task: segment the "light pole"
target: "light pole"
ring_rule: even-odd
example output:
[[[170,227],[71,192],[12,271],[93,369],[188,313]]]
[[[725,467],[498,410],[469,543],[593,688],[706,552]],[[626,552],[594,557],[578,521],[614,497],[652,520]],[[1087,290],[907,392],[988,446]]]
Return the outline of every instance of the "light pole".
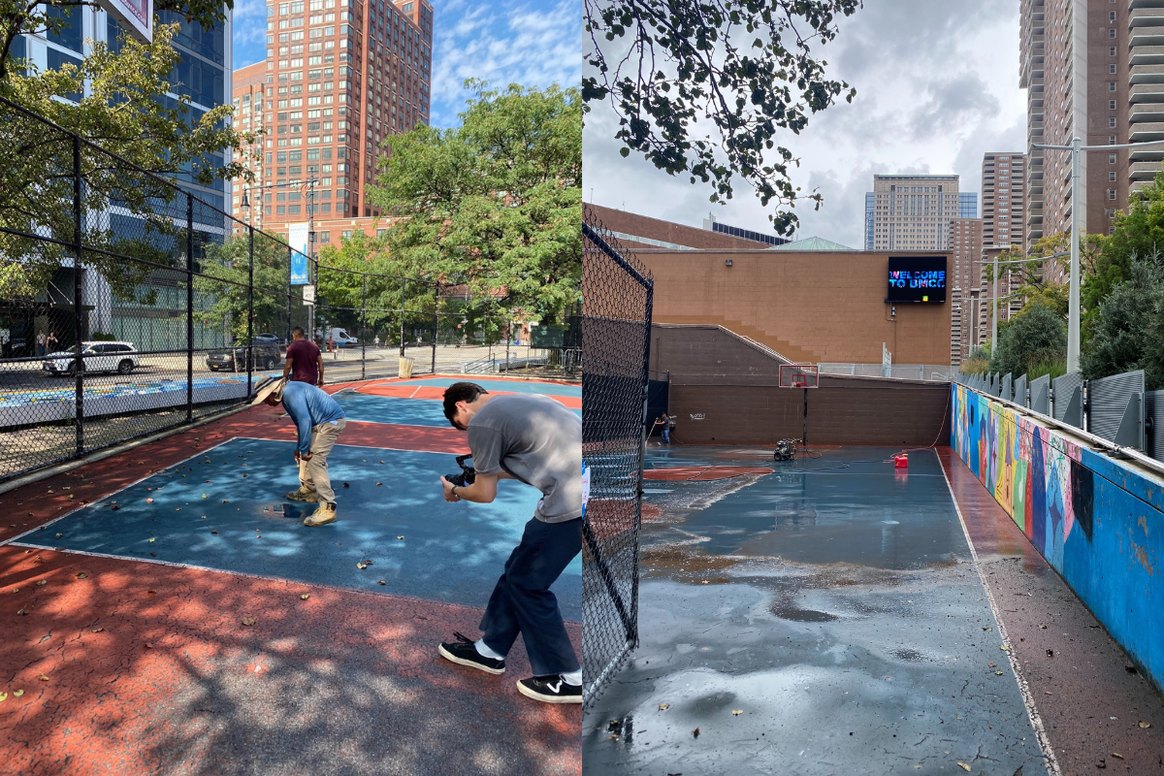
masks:
[[[1080,268],[1079,245],[1080,230],[1079,215],[1081,204],[1080,182],[1082,153],[1094,150],[1111,150],[1143,147],[1163,144],[1164,140],[1135,143],[1089,146],[1083,146],[1080,138],[1075,137],[1069,145],[1032,144],[1034,148],[1071,151],[1072,162],[1071,183],[1072,211],[1071,215],[1070,276],[1069,298],[1067,370],[1068,374],[1079,371],[1080,333]]]

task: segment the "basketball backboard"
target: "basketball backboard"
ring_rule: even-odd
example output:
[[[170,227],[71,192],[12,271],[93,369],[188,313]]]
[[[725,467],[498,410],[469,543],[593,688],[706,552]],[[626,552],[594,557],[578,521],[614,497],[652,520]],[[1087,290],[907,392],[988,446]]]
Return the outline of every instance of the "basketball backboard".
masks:
[[[819,388],[818,364],[790,364],[779,366],[779,387],[786,388]]]

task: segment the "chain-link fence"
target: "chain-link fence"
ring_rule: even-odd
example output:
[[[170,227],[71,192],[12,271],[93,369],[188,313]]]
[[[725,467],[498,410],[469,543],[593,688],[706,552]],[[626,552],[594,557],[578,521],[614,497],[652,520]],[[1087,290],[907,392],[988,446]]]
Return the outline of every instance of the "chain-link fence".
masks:
[[[67,459],[185,424],[243,403],[263,376],[281,374],[293,328],[301,327],[323,350],[327,384],[403,374],[462,373],[481,359],[494,359],[520,341],[520,325],[509,320],[502,297],[474,298],[463,286],[328,267],[293,250],[285,239],[257,230],[189,191],[185,174],[170,180],[155,175],[6,100],[0,99],[0,481]],[[513,358],[512,369],[529,366],[531,349],[526,341],[526,362]]]
[[[585,344],[585,364],[583,374],[583,457],[591,482],[584,522],[583,574],[584,610],[584,705],[589,708],[638,642],[638,578],[645,412],[653,286],[649,273],[617,243],[588,208],[584,214],[583,299],[582,331]]]

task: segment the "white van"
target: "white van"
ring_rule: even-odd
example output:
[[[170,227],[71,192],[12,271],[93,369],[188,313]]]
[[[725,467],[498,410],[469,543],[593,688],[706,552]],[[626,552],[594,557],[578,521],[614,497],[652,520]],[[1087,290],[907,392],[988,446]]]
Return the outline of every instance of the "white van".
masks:
[[[338,347],[355,346],[359,344],[358,339],[348,334],[344,328],[331,328],[328,332],[327,339],[329,339]]]

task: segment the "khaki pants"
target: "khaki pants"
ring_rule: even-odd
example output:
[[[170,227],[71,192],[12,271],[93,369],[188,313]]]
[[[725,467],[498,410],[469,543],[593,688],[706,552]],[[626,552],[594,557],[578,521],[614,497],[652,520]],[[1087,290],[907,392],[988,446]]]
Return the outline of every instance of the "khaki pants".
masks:
[[[327,465],[327,459],[345,425],[345,421],[340,419],[335,426],[328,422],[313,427],[310,446],[311,460],[300,460],[299,469],[300,486],[318,493],[319,501],[331,504],[335,504],[335,492],[331,485]]]

